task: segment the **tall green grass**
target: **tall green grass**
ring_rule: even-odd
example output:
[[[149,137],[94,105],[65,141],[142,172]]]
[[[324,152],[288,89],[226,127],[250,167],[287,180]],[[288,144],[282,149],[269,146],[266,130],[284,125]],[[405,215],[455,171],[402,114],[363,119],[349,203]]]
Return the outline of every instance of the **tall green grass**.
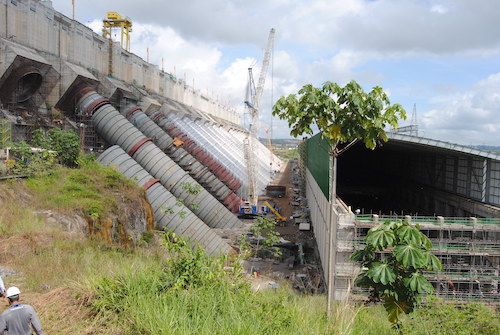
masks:
[[[51,174],[22,181],[8,181],[0,184],[0,201],[6,210],[0,211],[0,264],[16,269],[18,276],[8,278],[8,284],[20,284],[22,291],[47,293],[55,288],[70,287],[70,294],[62,301],[54,298],[50,306],[37,305],[47,333],[56,334],[315,334],[371,335],[399,333],[392,329],[382,306],[361,307],[350,303],[335,303],[332,318],[326,318],[326,298],[321,295],[299,295],[286,288],[286,283],[282,289],[253,292],[242,276],[237,260],[210,258],[199,250],[192,250],[166,239],[164,246],[151,245],[133,248],[122,248],[105,245],[101,241],[65,231],[55,225],[46,224],[44,217],[34,214],[35,210],[60,208],[68,213],[103,212],[113,208],[112,198],[117,194],[132,199],[142,194],[131,181],[124,179],[114,170],[100,167],[89,161],[80,169],[54,169]],[[476,304],[460,308],[433,302],[402,320],[401,334],[500,334],[498,313]],[[61,313],[65,302],[71,308],[61,321]],[[72,327],[61,327],[61,322],[72,323]],[[99,206],[92,209],[93,202]]]
[[[439,334],[440,335],[465,335],[472,334],[493,335],[500,334],[500,322],[499,318],[500,314],[497,310],[480,303],[471,303],[458,306],[444,303],[441,299],[430,297],[426,303],[426,305],[419,308],[413,313],[407,316],[402,323],[402,334],[415,335]]]
[[[164,287],[162,280],[163,270],[157,268],[140,271],[132,271],[120,277],[112,279],[103,279],[94,287],[97,296],[94,301],[94,308],[101,313],[115,313],[119,316],[115,319],[128,322],[125,334],[332,334],[338,327],[326,317],[325,310],[324,297],[299,296],[287,289],[270,290],[262,292],[252,292],[247,285],[233,287],[222,280],[216,283],[185,288],[180,290]]]
[[[232,267],[223,267],[229,260],[209,257],[200,249],[185,251],[190,247],[185,246],[174,251],[169,249],[170,256],[163,262],[138,271],[130,270],[117,277],[104,277],[93,282],[91,286],[95,294],[92,304],[95,311],[109,319],[109,313],[117,315],[116,320],[125,320],[124,334],[334,334],[351,334],[351,323],[327,318],[325,311],[325,300],[323,296],[300,296],[286,288],[254,292],[240,274],[237,260]],[[345,312],[345,306],[341,304],[335,307],[344,311],[336,313],[346,318],[355,319],[356,309],[349,309]]]
[[[367,306],[360,307],[355,321],[353,325],[353,334],[366,335],[384,335],[397,334],[397,332],[392,328],[391,324],[387,319],[387,314],[384,309],[382,305],[373,305]]]

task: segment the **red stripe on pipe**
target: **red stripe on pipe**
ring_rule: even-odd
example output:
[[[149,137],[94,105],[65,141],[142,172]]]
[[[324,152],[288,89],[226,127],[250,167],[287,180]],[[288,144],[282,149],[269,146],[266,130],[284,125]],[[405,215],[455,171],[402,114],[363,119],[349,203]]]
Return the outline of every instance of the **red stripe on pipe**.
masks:
[[[76,95],[77,99],[75,100],[79,101],[82,97],[91,92],[95,92],[96,91],[92,88],[87,86],[80,90],[79,90],[77,94]]]
[[[143,111],[142,110],[140,107],[136,107],[134,108],[133,108],[126,113],[126,117],[128,118],[132,115],[137,111],[139,110]]]
[[[160,182],[160,179],[157,179],[153,178],[151,179],[144,184],[143,187],[146,190],[150,189],[149,188],[155,184]]]
[[[167,132],[173,137],[177,137],[181,138],[183,135],[183,133],[182,132],[178,130],[173,130],[175,131]]]
[[[230,193],[232,194],[229,194],[223,202],[223,204],[227,206],[231,204],[233,202],[234,198],[236,195],[234,193]]]
[[[155,121],[161,117],[161,113],[159,112],[157,112],[153,114],[149,117],[154,121]]]
[[[188,147],[193,151],[199,147],[194,141],[188,145],[186,146]]]
[[[234,176],[230,173],[226,176],[228,177],[223,178],[223,180],[222,180],[225,184],[229,184],[234,178]]]
[[[243,203],[243,202],[240,198],[237,202],[236,200],[234,204],[233,203],[233,207],[232,209],[233,213],[237,213],[239,212],[239,208]]]
[[[200,157],[202,157],[201,155],[203,152],[204,151],[200,148],[196,148],[193,150],[191,150],[192,154],[195,155],[200,155]]]
[[[226,170],[225,169],[224,173],[222,173],[220,177],[221,179],[225,179],[230,176],[230,173]]]
[[[229,188],[234,191],[238,190],[241,186],[241,185],[238,180],[235,179],[232,183],[228,185]]]
[[[166,128],[168,129],[165,130],[170,131],[172,131],[177,128],[176,127],[175,125],[172,125]]]
[[[152,139],[150,138],[144,138],[140,140],[130,149],[131,150],[127,153],[132,157],[134,155],[141,146],[150,141],[152,141]]]
[[[92,115],[93,112],[105,104],[109,104],[111,102],[107,99],[103,98],[95,101],[91,104],[90,104],[88,108],[87,107],[86,115]]]
[[[234,212],[238,212],[239,211],[239,207],[242,203],[242,201],[235,193],[231,193],[224,201],[224,205],[229,209]]]

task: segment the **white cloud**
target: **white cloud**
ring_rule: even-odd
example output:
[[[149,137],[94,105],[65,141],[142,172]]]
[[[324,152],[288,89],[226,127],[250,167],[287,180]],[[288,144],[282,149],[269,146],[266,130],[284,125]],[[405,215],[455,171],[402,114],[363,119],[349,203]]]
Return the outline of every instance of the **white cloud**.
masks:
[[[195,0],[173,1],[145,0],[140,2],[108,0],[76,1],[76,19],[90,24],[100,33],[102,19],[108,11],[115,11],[131,18],[134,24],[131,43],[133,51],[145,59],[148,46],[150,51],[149,61],[160,66],[163,57],[166,71],[175,72],[179,78],[186,74],[189,85],[195,77],[195,88],[226,101],[242,112],[248,66],[254,64],[254,76],[257,81],[262,60],[262,52],[270,27],[276,28],[273,77],[269,74],[261,104],[262,123],[270,124],[271,100],[295,92],[308,82],[318,86],[328,79],[342,84],[354,79],[368,89],[378,84],[391,94],[391,100],[410,107],[417,100],[426,136],[457,141],[466,139],[486,141],[475,134],[488,134],[493,142],[500,143],[493,133],[498,127],[495,105],[498,99],[497,91],[479,87],[482,82],[472,85],[476,81],[498,71],[500,50],[500,27],[497,16],[500,11],[500,0],[312,0],[308,1],[288,0],[210,0]],[[53,0],[54,7],[68,15],[71,11],[71,2],[64,0]],[[274,120],[275,136],[287,136],[287,125]],[[495,80],[490,77],[484,81],[497,88]],[[475,68],[466,69],[474,62]]]
[[[440,14],[444,14],[448,12],[448,8],[440,4],[435,4],[437,5],[433,5],[430,9],[431,12]]]
[[[329,40],[334,43],[342,43],[361,50],[375,50],[382,53],[395,52],[406,52],[442,54],[461,52],[465,50],[498,48],[500,41],[500,26],[495,23],[499,20],[497,14],[500,10],[500,2],[494,0],[472,1],[466,0],[446,1],[386,0],[366,2],[363,10],[354,15],[343,16],[338,24],[341,28],[336,35],[330,36]]]
[[[470,90],[445,97],[440,97],[441,104],[436,108],[430,110],[424,114],[422,121],[426,136],[439,139],[445,138],[461,144],[483,144],[498,145],[500,141],[500,73],[498,73],[476,83]]]

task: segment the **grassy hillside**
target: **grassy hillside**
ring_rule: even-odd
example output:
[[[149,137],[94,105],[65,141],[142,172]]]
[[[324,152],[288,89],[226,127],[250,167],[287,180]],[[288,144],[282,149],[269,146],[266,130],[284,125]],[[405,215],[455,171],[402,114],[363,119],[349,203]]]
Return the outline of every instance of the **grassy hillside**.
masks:
[[[101,217],[118,215],[123,206],[139,206],[144,192],[112,170],[88,164],[80,169],[58,168],[34,179],[0,181],[0,270],[10,275],[2,277],[7,286],[15,285],[21,288],[23,301],[33,305],[39,313],[46,334],[330,334],[397,334],[391,328],[382,307],[343,303],[335,305],[333,316],[330,320],[325,315],[325,297],[321,295],[298,295],[281,283],[281,288],[257,292],[251,291],[248,279],[242,272],[238,258],[210,258],[200,250],[192,250],[174,236],[157,233],[153,239],[145,238],[134,244],[105,243],[99,235],[88,236],[60,222],[78,215],[84,217]],[[437,302],[405,319],[401,334],[497,334],[500,330],[498,315],[480,304],[458,310],[451,306],[444,308]],[[0,312],[7,307],[4,300],[0,306]]]

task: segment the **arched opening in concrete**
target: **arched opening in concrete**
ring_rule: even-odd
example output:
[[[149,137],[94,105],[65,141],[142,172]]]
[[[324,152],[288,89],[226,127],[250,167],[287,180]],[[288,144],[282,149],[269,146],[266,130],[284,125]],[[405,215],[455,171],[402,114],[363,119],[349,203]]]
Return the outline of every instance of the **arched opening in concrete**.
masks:
[[[18,68],[12,72],[4,83],[1,88],[2,92],[1,97],[2,102],[11,104],[16,103],[23,103],[30,99],[42,85],[43,77],[39,70],[32,66],[24,66]]]

